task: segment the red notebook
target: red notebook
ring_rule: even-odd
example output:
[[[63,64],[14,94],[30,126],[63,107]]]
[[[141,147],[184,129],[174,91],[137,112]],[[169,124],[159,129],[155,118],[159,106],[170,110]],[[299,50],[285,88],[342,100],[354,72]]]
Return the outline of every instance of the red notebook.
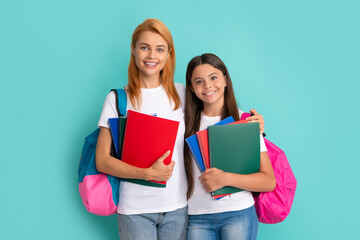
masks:
[[[125,130],[121,160],[131,165],[142,168],[148,168],[169,149],[171,151],[170,155],[164,160],[164,164],[168,165],[171,161],[179,125],[179,122],[163,118],[153,116],[130,110],[128,110],[127,117],[127,122]],[[166,184],[166,182],[152,181],[151,182]]]
[[[208,131],[209,130],[206,129],[196,132],[197,139],[199,144],[200,151],[204,162],[205,169],[206,169],[210,168],[210,164],[209,149],[208,135]]]

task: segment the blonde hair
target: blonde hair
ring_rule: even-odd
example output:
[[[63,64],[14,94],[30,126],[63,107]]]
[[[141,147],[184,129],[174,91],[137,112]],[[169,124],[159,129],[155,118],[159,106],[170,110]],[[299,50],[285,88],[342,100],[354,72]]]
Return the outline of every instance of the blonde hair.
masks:
[[[174,82],[175,62],[175,51],[172,36],[170,32],[164,23],[159,20],[155,19],[146,19],[143,23],[139,24],[133,33],[132,38],[132,47],[134,48],[142,32],[147,31],[159,34],[166,41],[168,45],[169,52],[169,56],[166,62],[164,68],[160,72],[160,79],[161,83],[167,94],[170,101],[174,102],[174,110],[180,108],[181,102],[179,96],[176,90]],[[141,105],[141,86],[139,76],[139,69],[136,64],[134,55],[132,53],[130,60],[128,71],[128,84],[126,89],[128,93],[131,102],[135,109],[138,109]]]

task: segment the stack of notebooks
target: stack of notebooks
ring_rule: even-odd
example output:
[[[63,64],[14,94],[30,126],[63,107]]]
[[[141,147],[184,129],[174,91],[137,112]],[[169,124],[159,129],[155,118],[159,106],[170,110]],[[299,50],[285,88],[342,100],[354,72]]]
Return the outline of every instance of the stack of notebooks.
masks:
[[[195,162],[201,172],[205,171],[208,168],[214,167],[223,170],[224,172],[228,172],[240,174],[249,174],[258,172],[260,165],[260,144],[259,123],[247,123],[246,119],[234,122],[233,117],[229,117],[206,129],[198,132],[185,140],[189,147]],[[212,195],[216,200],[232,193],[238,192],[243,190],[230,186],[226,186],[213,192]]]
[[[113,118],[108,119],[109,124],[116,156],[123,161],[131,165],[142,168],[148,168],[169,149],[171,151],[170,155],[164,160],[164,164],[168,165],[171,161],[179,125],[179,122],[137,112],[136,111],[128,110],[127,117]],[[149,181],[138,179],[123,179],[121,180],[152,187],[166,187],[166,182],[154,181]]]

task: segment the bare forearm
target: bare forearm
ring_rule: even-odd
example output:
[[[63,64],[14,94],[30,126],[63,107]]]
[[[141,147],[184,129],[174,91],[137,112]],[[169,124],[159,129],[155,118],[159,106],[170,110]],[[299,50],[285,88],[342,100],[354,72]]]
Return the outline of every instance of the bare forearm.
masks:
[[[166,165],[163,162],[165,158],[169,156],[170,151],[165,152],[162,156],[158,158],[152,166],[147,168],[140,168],[130,165],[115,158],[110,155],[111,141],[111,135],[109,129],[102,127],[100,131],[97,144],[96,157],[96,166],[98,171],[111,175],[122,178],[129,178],[149,180],[166,181],[171,177],[173,169],[175,162],[172,161],[170,164]]]
[[[224,185],[227,186],[231,186],[242,189],[255,192],[263,192],[272,191],[275,187],[276,183],[274,177],[263,172],[253,173],[255,174],[241,175],[243,174],[226,173],[224,171]]]
[[[111,143],[111,134],[109,129],[102,127],[99,134],[98,139],[96,153],[96,166],[98,171],[114,176],[122,178],[128,178],[143,179],[147,180],[152,176],[149,176],[149,169],[135,167],[121,161],[115,158],[110,155]]]
[[[121,178],[128,178],[141,179],[150,180],[151,178],[150,174],[149,173],[149,169],[135,167],[121,161],[109,155],[105,156],[97,157],[97,167],[98,171],[114,176]]]

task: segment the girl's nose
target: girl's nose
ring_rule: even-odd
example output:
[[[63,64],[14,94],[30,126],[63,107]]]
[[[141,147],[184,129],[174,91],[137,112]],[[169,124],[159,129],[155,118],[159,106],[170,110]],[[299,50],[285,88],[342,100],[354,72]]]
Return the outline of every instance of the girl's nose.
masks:
[[[211,81],[205,81],[205,89],[208,89],[212,87],[212,85]]]

